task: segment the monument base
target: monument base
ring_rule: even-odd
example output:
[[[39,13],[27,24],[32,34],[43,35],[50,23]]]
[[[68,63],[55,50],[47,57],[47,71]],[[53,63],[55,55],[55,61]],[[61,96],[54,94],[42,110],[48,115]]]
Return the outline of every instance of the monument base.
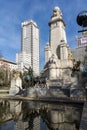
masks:
[[[15,89],[17,88],[10,88],[9,93],[10,95],[14,95],[18,93],[19,92],[19,88]]]

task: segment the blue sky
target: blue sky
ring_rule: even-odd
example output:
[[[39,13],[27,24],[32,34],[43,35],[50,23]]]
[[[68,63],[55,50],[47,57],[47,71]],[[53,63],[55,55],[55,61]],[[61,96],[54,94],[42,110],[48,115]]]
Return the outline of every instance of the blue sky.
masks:
[[[40,65],[42,70],[44,63],[44,48],[46,44],[49,40],[49,28],[48,23],[52,14],[53,9],[55,6],[59,6],[62,11],[64,22],[65,20],[66,26],[66,30],[67,40],[70,47],[73,48],[76,46],[75,38],[78,34],[78,30],[79,30],[82,28],[76,24],[76,18],[79,12],[86,10],[87,10],[87,0],[0,0],[0,52],[3,56],[3,57],[7,59],[15,62],[16,60],[16,53],[19,52],[20,52],[21,46],[21,22],[31,19],[35,21],[37,24],[40,30]]]

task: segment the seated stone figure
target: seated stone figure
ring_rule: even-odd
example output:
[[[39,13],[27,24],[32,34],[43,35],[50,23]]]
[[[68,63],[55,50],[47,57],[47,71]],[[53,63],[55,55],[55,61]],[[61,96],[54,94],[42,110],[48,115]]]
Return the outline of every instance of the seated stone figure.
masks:
[[[55,79],[59,77],[59,69],[60,63],[57,59],[56,55],[54,53],[49,60],[49,65],[48,63],[49,68],[48,66],[49,70],[49,79]]]

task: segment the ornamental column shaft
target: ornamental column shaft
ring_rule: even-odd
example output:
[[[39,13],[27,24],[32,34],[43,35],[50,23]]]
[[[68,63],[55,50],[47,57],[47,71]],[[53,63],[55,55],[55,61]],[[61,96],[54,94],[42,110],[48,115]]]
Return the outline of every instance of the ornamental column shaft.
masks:
[[[61,39],[62,40],[66,43],[67,43],[65,29],[65,24],[62,17],[62,13],[59,7],[55,7],[53,11],[53,13],[51,17],[51,19],[49,23],[50,29],[50,45],[52,49],[52,53],[57,55],[59,58],[58,53],[58,47],[61,43]]]

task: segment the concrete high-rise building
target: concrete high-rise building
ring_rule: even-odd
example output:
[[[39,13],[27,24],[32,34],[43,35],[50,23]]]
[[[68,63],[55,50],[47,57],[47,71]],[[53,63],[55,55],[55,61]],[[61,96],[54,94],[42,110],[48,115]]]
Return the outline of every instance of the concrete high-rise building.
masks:
[[[29,65],[31,65],[31,55],[25,52],[19,52],[21,53],[17,53],[16,56],[16,60],[18,68],[18,70],[23,72],[24,70],[24,66],[27,68],[29,68]]]
[[[84,31],[81,35],[76,38],[77,47],[76,48],[72,50],[73,57],[74,57],[76,61],[80,61],[83,62],[84,60],[84,58],[87,52],[85,51],[87,46],[87,31]]]
[[[40,52],[40,48],[39,50],[40,46],[40,42],[39,33],[39,29],[37,25],[34,21],[30,20],[28,21],[26,21],[21,24],[22,31],[21,40],[21,52],[22,54],[19,53],[17,56],[17,57],[19,64],[22,62],[22,69],[24,65],[27,64],[28,66],[28,63],[30,67],[31,66],[35,75],[39,75],[39,71],[40,65],[39,66]],[[22,57],[22,61],[20,60]],[[25,59],[27,60],[24,60]]]

